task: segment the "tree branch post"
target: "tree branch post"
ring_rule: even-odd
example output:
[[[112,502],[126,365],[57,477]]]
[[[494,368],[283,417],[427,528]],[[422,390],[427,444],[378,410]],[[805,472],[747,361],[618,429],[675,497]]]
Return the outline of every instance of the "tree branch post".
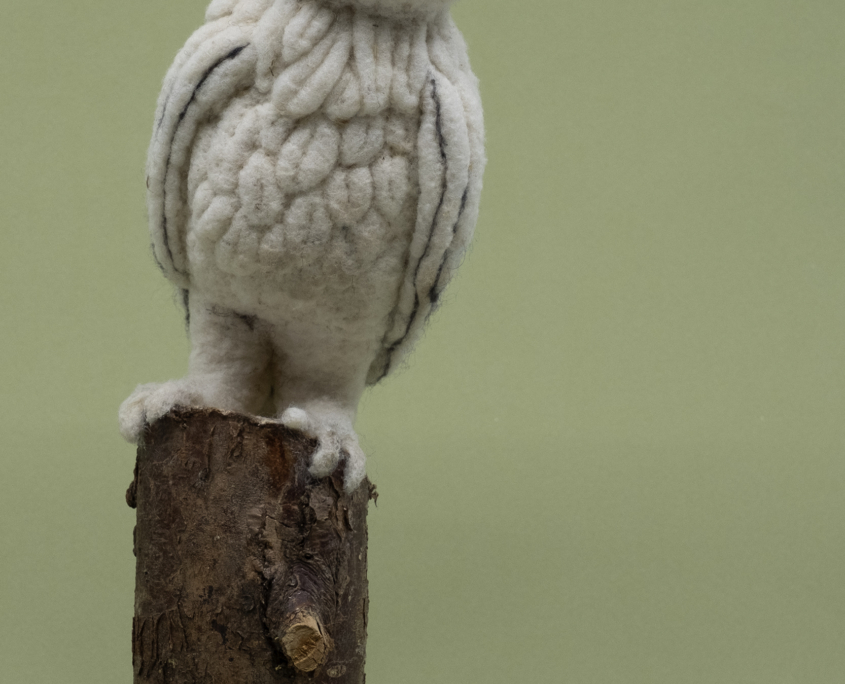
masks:
[[[136,589],[133,643],[134,684],[363,684],[368,605],[366,509],[376,490],[367,480],[351,495],[343,494],[343,470],[317,481],[306,470],[316,442],[277,423],[218,410],[179,408],[148,427],[138,450],[134,480],[127,493],[127,502],[137,513],[134,543],[136,562]]]

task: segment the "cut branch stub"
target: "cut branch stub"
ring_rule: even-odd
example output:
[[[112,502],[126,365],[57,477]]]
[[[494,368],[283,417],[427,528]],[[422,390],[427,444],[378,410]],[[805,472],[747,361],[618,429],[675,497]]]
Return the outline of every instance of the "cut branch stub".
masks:
[[[282,628],[279,640],[285,653],[297,669],[304,672],[312,672],[325,663],[333,646],[332,641],[318,617],[309,611],[304,611],[290,617]]]
[[[136,684],[197,684],[207,682],[358,684],[363,683],[368,601],[366,574],[367,506],[374,489],[367,481],[352,495],[343,494],[341,473],[316,481],[306,471],[315,442],[272,422],[209,409],[178,409],[150,426],[138,451],[135,479],[127,493],[127,503],[138,507],[135,546],[137,559],[135,619],[133,623],[133,661]]]

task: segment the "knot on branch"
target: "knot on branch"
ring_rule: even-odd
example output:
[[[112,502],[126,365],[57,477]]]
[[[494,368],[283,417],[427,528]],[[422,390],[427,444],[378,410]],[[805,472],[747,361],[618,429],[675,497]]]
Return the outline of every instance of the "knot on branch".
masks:
[[[311,672],[325,664],[333,647],[333,643],[319,619],[309,611],[303,611],[288,617],[286,624],[282,626],[281,633],[279,640],[285,653],[297,669],[303,672]]]

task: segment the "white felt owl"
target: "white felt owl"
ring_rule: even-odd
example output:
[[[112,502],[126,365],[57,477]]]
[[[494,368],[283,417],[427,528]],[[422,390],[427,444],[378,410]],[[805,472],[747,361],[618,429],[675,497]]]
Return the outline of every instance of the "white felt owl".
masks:
[[[148,159],[148,206],[154,256],[163,273],[184,293],[192,345],[188,375],[183,379],[139,386],[120,408],[120,427],[125,438],[135,443],[145,426],[176,405],[205,406],[269,416],[320,440],[310,472],[323,477],[345,459],[345,487],[351,491],[363,480],[365,459],[352,426],[364,387],[385,377],[411,348],[465,252],[476,222],[484,161],[482,107],[462,36],[449,15],[450,0],[214,0],[207,11],[206,24],[189,39],[168,73],[160,97]]]

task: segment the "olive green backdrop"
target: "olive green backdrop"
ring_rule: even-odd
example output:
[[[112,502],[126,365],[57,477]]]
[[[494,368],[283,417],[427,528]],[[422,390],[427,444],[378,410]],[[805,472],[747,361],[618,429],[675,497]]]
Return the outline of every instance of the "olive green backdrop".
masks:
[[[365,396],[358,425],[381,498],[371,513],[371,608],[368,680],[374,684],[680,684],[837,684],[845,675],[845,239],[845,4],[838,0],[463,0],[454,10],[483,86],[490,158],[476,244],[408,368]],[[136,384],[182,375],[188,350],[179,309],[148,253],[144,201],[144,159],[159,84],[175,52],[202,19],[204,0],[1,0],[0,16],[0,680],[14,684],[129,682],[134,563],[130,548],[134,515],[123,503],[135,456],[116,431],[116,407]]]

